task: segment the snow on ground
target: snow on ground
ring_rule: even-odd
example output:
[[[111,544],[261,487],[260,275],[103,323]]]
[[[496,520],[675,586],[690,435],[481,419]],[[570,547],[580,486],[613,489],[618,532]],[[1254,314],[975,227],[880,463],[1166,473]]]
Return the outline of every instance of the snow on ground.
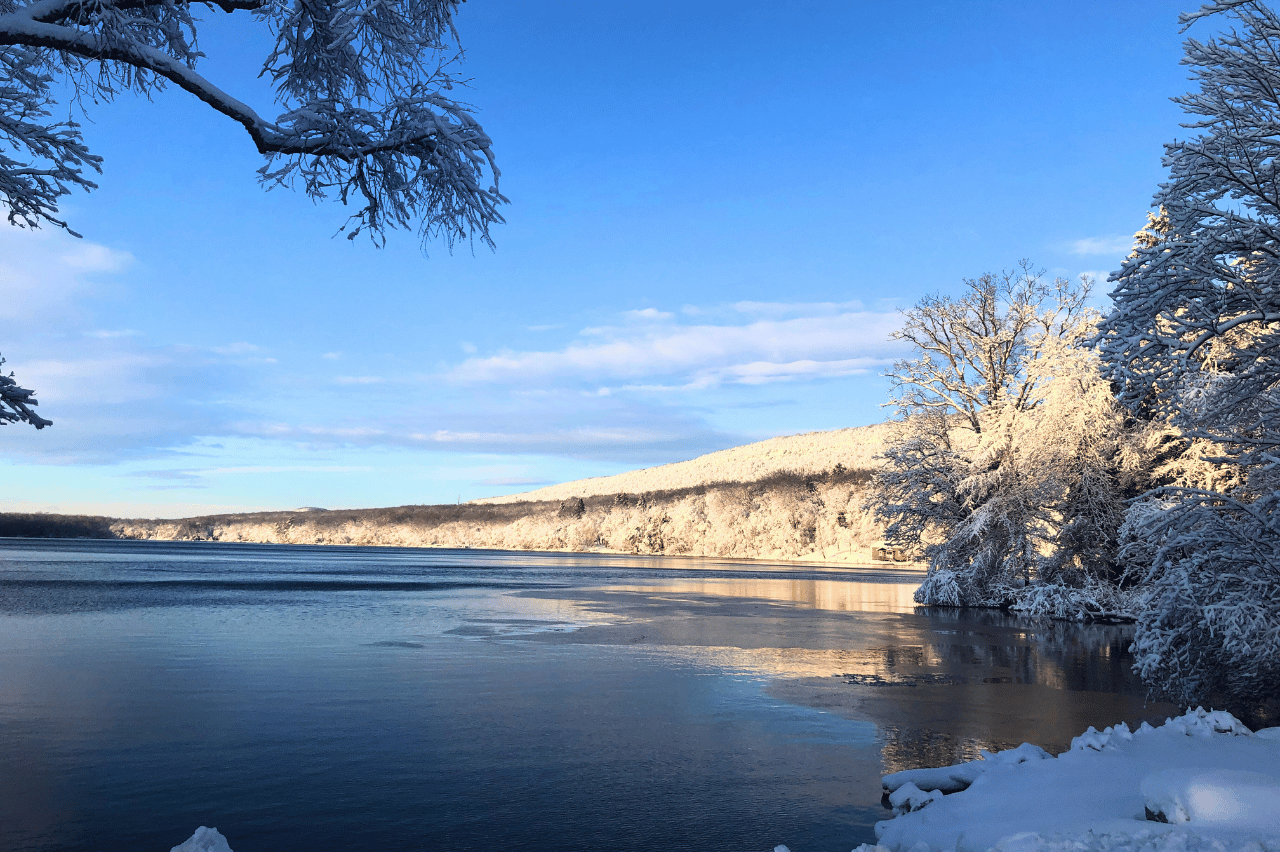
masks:
[[[1099,732],[1092,728],[1074,740],[1071,749],[1055,758],[1028,744],[953,768],[909,770],[884,777],[885,790],[899,815],[876,825],[878,844],[861,846],[856,852],[1105,852],[1280,852],[1280,727],[1252,733],[1229,713],[1196,709],[1155,729],[1145,723],[1134,732],[1123,723]]]
[[[687,461],[632,471],[613,476],[584,479],[520,494],[480,499],[476,503],[503,503],[523,501],[557,501],[577,497],[673,490],[725,482],[755,482],[780,472],[819,474],[841,464],[848,469],[870,469],[880,467],[874,457],[881,452],[892,423],[880,424],[775,438],[712,453]]]

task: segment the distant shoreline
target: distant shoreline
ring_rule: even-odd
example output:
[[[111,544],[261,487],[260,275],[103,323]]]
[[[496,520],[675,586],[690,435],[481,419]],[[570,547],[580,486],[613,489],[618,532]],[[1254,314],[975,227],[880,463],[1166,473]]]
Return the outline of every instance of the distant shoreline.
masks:
[[[0,533],[0,541],[59,542],[105,541],[170,543],[175,542],[217,545],[243,544],[302,547],[339,547],[384,548],[402,550],[443,550],[588,556],[592,555],[710,561],[748,565],[775,564],[822,568],[872,570],[922,577],[926,574],[924,563],[920,561],[896,562],[857,558],[850,554],[848,559],[803,559],[772,557],[738,557],[667,553],[645,553],[597,548],[585,550],[556,550],[410,544],[348,543],[337,544],[323,543],[205,539],[132,538],[111,535],[85,536],[19,535]],[[0,529],[4,529],[7,516],[13,513],[0,513]],[[74,518],[80,516],[65,516],[49,514],[49,518]],[[103,518],[108,521],[128,520]]]

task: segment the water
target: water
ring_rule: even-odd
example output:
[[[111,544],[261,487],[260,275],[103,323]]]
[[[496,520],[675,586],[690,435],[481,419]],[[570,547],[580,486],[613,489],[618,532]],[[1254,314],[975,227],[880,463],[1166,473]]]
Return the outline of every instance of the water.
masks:
[[[1129,669],[1125,628],[1030,624],[992,613],[929,612],[910,602],[919,575],[897,570],[822,568],[680,559],[375,548],[0,539],[0,850],[166,851],[202,824],[219,827],[237,852],[308,850],[768,850],[783,842],[797,852],[847,850],[874,837],[881,773],[919,765],[942,765],[1028,740],[1058,751],[1088,725],[1161,720],[1176,708],[1147,704]]]

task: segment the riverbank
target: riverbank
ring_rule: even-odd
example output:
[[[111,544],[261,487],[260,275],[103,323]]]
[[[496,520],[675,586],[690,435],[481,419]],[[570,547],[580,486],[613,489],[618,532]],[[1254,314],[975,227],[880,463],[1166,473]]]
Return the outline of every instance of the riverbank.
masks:
[[[1030,744],[998,753],[983,752],[983,759],[942,769],[920,769],[894,773],[882,779],[886,799],[899,815],[876,825],[877,845],[865,844],[854,852],[1098,852],[1111,849],[1132,852],[1275,852],[1280,849],[1280,727],[1253,732],[1227,712],[1196,709],[1154,728],[1144,723],[1134,731],[1122,723],[1099,731],[1092,728],[1074,739],[1069,750],[1055,757]]]

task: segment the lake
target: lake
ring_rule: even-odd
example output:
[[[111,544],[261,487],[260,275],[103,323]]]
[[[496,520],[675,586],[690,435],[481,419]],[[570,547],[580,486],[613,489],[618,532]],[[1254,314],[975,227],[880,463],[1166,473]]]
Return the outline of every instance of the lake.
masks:
[[[1144,702],[1144,688],[1130,671],[1130,628],[1031,622],[993,612],[915,608],[911,596],[922,575],[909,569],[829,567],[610,555],[172,542],[0,539],[0,850],[168,851],[200,825],[217,826],[236,852],[308,850],[769,850],[783,842],[795,852],[846,851],[873,838],[872,824],[882,818],[879,777],[889,771],[976,758],[979,751],[1031,741],[1057,752],[1088,726],[1161,721],[1177,708]]]

